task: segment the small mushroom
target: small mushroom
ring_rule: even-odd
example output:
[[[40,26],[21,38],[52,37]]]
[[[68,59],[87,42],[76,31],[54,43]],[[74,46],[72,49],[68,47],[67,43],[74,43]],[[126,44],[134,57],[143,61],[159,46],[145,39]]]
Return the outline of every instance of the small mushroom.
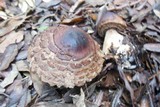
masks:
[[[106,54],[108,54],[111,47],[112,45],[113,49],[117,49],[117,52],[120,53],[125,50],[124,49],[124,48],[128,50],[129,50],[129,46],[127,45],[123,45],[124,36],[117,32],[118,31],[124,31],[127,26],[125,21],[119,16],[116,14],[112,12],[107,11],[106,8],[107,7],[102,7],[100,12],[98,16],[97,25],[98,34],[102,37],[104,37],[103,52]]]
[[[30,72],[36,74],[40,79],[42,81],[49,84],[51,86],[56,86],[60,87],[62,86],[72,88],[75,86],[81,86],[90,81],[98,75],[101,71],[103,65],[104,59],[99,46],[90,36],[80,29],[76,27],[73,27],[64,25],[60,25],[58,26],[52,27],[43,32],[34,39],[28,50],[28,60],[30,63]]]

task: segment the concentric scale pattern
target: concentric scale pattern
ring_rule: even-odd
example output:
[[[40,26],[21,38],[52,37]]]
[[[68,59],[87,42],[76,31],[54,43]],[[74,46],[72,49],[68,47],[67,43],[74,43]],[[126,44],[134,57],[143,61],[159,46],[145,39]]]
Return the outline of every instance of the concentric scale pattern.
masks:
[[[75,86],[81,86],[90,81],[94,78],[100,73],[104,60],[102,57],[99,46],[90,36],[80,29],[76,27],[72,27],[63,25],[59,25],[59,26],[49,28],[49,29],[43,32],[35,38],[29,48],[28,53],[28,60],[30,63],[30,72],[37,74],[43,82],[49,83],[52,86],[56,86],[60,87],[62,86],[72,88]]]

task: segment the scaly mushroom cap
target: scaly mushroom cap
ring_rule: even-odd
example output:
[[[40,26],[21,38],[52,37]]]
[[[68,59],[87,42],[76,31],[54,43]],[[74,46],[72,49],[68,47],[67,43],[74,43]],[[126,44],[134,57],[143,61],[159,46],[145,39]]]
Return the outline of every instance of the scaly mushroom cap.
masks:
[[[105,9],[104,11],[101,15],[100,17],[99,15],[100,20],[99,18],[97,25],[98,34],[103,37],[108,29],[113,29],[120,30],[121,31],[125,29],[127,25],[126,24],[126,23],[121,17],[116,14],[112,12],[107,12]]]
[[[59,87],[63,86],[66,87],[72,88],[75,86],[81,86],[90,81],[100,73],[104,60],[100,51],[100,47],[99,46],[90,36],[80,29],[76,27],[71,27],[63,25],[61,25],[56,27],[52,27],[45,31],[35,38],[28,51],[28,60],[30,63],[30,72],[35,73],[39,76],[42,81],[50,84],[50,86],[54,86],[56,85]]]

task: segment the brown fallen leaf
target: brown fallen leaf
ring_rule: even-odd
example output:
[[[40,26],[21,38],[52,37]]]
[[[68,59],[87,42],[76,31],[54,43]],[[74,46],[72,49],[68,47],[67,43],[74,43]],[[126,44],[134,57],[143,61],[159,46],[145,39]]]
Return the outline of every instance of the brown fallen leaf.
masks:
[[[60,23],[65,24],[74,24],[79,23],[85,20],[86,19],[81,16],[76,16],[73,18],[69,19],[65,19]]]
[[[18,53],[18,48],[17,44],[12,44],[8,46],[7,45],[6,51],[5,49],[4,53],[0,53],[0,71],[4,70],[4,69],[8,68],[8,67],[10,64],[15,58]]]
[[[5,35],[6,34],[10,32],[22,24],[25,20],[27,18],[26,15],[21,15],[23,16],[16,16],[4,21],[0,23],[0,30],[1,34],[0,32],[0,37]]]
[[[104,77],[100,83],[100,85],[103,87],[107,87],[105,88],[110,87],[114,87],[118,81],[119,77],[118,72],[114,71],[109,71],[105,77]]]
[[[22,31],[17,32],[13,31],[11,32],[7,35],[5,36],[5,40],[3,40],[3,41],[0,45],[0,53],[4,53],[5,50],[7,46],[11,45],[9,44],[17,43],[21,42],[23,38],[24,32]]]

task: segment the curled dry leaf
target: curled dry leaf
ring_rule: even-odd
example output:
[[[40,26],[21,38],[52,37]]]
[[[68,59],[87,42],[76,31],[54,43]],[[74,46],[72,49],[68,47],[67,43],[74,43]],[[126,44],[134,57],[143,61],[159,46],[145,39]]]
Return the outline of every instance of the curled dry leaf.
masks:
[[[10,64],[15,58],[18,53],[18,48],[17,44],[12,44],[8,46],[7,45],[6,51],[5,49],[4,53],[0,53],[0,71],[4,70],[4,69],[8,68],[8,67]]]
[[[9,44],[17,43],[21,42],[23,38],[24,33],[22,32],[24,31],[20,31],[18,32],[13,31],[11,32],[7,35],[5,36],[5,40],[3,40],[3,41],[0,45],[0,53],[4,53],[5,50],[7,46],[11,45]]]
[[[8,72],[7,76],[5,78],[0,84],[0,86],[4,88],[10,84],[13,83],[14,79],[17,77],[18,73],[19,73],[15,64],[12,64],[12,70]]]
[[[5,22],[0,23],[0,30],[1,34],[0,32],[0,37],[5,35],[6,34],[10,32],[16,28],[20,25],[25,21],[26,17],[27,16],[23,15],[21,16],[16,16],[4,21]]]

